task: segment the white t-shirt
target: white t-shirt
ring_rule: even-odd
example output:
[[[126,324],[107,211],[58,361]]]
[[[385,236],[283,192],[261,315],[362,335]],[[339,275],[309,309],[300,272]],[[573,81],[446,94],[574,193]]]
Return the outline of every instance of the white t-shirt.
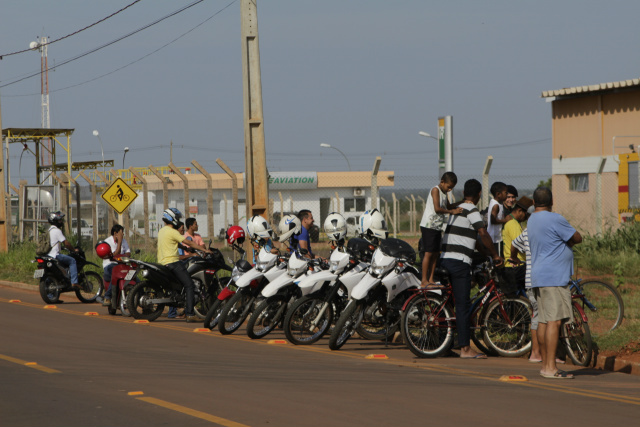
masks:
[[[112,253],[116,253],[115,252],[117,248],[117,244],[114,239],[112,235],[103,241],[110,245]],[[126,240],[123,237],[123,241],[121,247],[121,254],[127,253],[131,251]],[[116,262],[109,259],[104,259],[103,262],[103,268],[106,268],[108,265],[116,263]]]
[[[60,253],[61,245],[66,239],[62,231],[57,227],[52,225],[49,230],[50,240],[50,244],[52,247],[51,251],[47,255],[54,258]]]
[[[434,207],[434,202],[439,204],[440,207],[446,209],[447,205],[447,194],[442,191],[438,185],[432,188],[437,188],[439,192],[439,201],[433,201],[431,190],[427,199],[426,206],[420,225],[421,227],[429,229],[442,230],[444,229],[445,221],[445,214],[437,214]]]
[[[504,219],[504,209],[502,204],[498,203],[495,199],[491,199],[488,209],[487,216],[487,231],[491,238],[494,243],[502,242],[502,224],[492,224],[491,217],[491,213],[494,206],[497,205],[499,206],[498,214],[496,216],[497,219]]]

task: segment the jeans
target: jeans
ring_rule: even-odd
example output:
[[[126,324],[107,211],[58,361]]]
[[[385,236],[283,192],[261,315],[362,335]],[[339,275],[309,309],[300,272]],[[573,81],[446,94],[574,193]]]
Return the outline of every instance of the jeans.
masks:
[[[106,283],[110,283],[111,282],[112,274],[113,267],[117,264],[113,263],[105,267],[104,270],[103,278]],[[105,293],[104,298],[107,299],[111,299],[112,297],[112,287],[111,284]]]
[[[470,345],[471,330],[470,313],[471,270],[471,266],[463,261],[445,258],[441,260],[441,266],[449,272],[455,301],[455,312],[458,337],[458,347],[464,347]]]
[[[71,284],[78,284],[78,277],[76,261],[73,257],[67,255],[61,254],[57,254],[56,258],[61,264],[68,268],[71,280]]]
[[[185,312],[186,316],[194,316],[194,290],[195,286],[184,265],[181,261],[178,261],[173,263],[167,264],[165,267],[172,271],[172,272],[185,289],[186,299],[186,303]]]

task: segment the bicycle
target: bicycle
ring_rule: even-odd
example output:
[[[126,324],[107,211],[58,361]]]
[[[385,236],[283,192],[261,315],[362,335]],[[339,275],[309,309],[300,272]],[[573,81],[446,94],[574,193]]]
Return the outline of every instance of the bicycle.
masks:
[[[572,279],[570,282],[573,298],[581,300],[580,305],[585,313],[589,308],[589,324],[595,336],[607,333],[619,327],[623,320],[624,314],[624,303],[622,297],[616,288],[608,283],[592,280],[583,282],[582,279]]]
[[[472,324],[472,340],[478,346],[476,332],[480,327],[484,343],[488,348],[499,355],[511,357],[517,357],[529,351],[531,347],[530,333],[531,317],[531,306],[529,300],[523,296],[508,297],[499,292],[494,269],[487,266],[488,281],[475,296],[471,308],[471,319],[480,319],[480,326]],[[447,270],[438,269],[436,273],[442,276],[442,286],[435,288],[414,290],[412,295],[404,304],[401,323],[402,335],[410,350],[418,357],[437,357],[450,350],[453,344],[453,332],[456,327],[454,311],[455,304]],[[439,294],[433,291],[437,289]]]
[[[574,364],[580,366],[588,366],[591,360],[593,348],[593,344],[588,319],[585,312],[577,300],[583,300],[582,294],[576,293],[572,293],[572,319],[565,321],[561,324],[560,336],[559,338],[566,348],[567,354]]]

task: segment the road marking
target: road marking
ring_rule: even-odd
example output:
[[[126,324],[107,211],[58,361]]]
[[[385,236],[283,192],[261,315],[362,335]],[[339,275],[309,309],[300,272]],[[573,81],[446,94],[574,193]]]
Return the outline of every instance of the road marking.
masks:
[[[370,354],[366,356],[365,359],[379,359],[377,360],[383,359],[381,360],[389,359],[389,357],[384,354]]]
[[[267,342],[267,344],[287,344],[288,342],[286,340],[278,339],[272,339]]]
[[[46,305],[42,308],[49,309],[57,309],[57,306],[55,305]]]
[[[528,381],[528,380],[525,376],[519,375],[504,375],[499,378],[500,381],[510,382],[508,381]]]
[[[87,316],[97,316],[100,314],[97,312],[85,312],[84,315]]]
[[[60,373],[60,371],[40,365],[35,362],[29,362],[19,359],[4,355],[0,354],[0,359],[13,363],[21,365],[41,371],[47,373]]]
[[[203,412],[169,402],[154,398],[148,397],[138,397],[135,399],[144,401],[148,403],[185,414],[226,427],[249,427],[249,426],[219,417]]]
[[[194,332],[203,333],[209,333],[212,331],[208,328],[196,328],[192,331]]]

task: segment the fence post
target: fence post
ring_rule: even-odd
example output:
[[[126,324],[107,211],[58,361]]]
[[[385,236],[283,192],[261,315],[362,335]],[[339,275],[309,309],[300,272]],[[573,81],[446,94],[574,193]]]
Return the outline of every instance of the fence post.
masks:
[[[127,215],[124,213],[121,214],[116,212],[117,214],[118,221],[124,228],[124,236],[129,237],[130,239],[129,231],[130,233],[130,228],[128,210],[126,211]],[[109,169],[111,170],[109,171],[112,176],[116,177],[120,177],[119,173],[113,169]],[[115,182],[115,177],[114,179]]]
[[[418,235],[418,226],[417,222],[418,214],[416,206],[416,202],[415,198],[413,194],[411,194],[412,203],[413,207],[413,225],[414,235]]]
[[[280,201],[280,217],[282,218],[284,215],[284,206],[282,194],[281,192],[278,192],[279,197]]]
[[[371,176],[371,210],[380,208],[379,204],[378,195],[377,177],[381,161],[381,157],[377,156],[375,160]]]
[[[232,187],[233,209],[233,224],[236,225],[238,224],[238,187],[236,174],[220,159],[220,158],[216,159],[216,163],[228,174],[232,181]],[[253,208],[247,204],[245,210],[246,208],[245,216],[248,220]],[[228,223],[225,223],[225,227],[226,227]],[[245,191],[246,194],[246,188]]]
[[[86,175],[84,171],[80,171],[79,174],[85,181],[87,181],[90,186],[91,191],[92,205],[91,211],[92,215],[92,219],[93,229],[92,236],[93,246],[95,247],[97,243],[98,231],[97,206],[96,184]]]
[[[225,208],[224,217],[224,229],[226,229],[228,225],[228,201],[226,193],[223,193],[224,203],[224,210]],[[225,243],[226,246],[229,246],[227,245],[229,244]]]
[[[290,212],[294,213],[292,212],[294,212],[293,206],[294,207],[292,195],[290,194],[289,198],[290,204]]]
[[[335,192],[336,206],[336,212],[340,214],[341,213],[340,204],[340,199],[338,193],[339,192]]]
[[[479,210],[481,210],[488,207],[489,201],[489,175],[491,167],[493,160],[493,156],[488,156],[485,163],[482,176],[482,205]]]
[[[417,197],[421,200],[422,204],[422,210],[420,211],[424,212],[426,209],[426,202],[424,198],[420,196]]]
[[[161,181],[163,188],[163,210],[168,209],[168,183],[172,183],[172,180],[167,176],[162,175],[154,166],[150,165],[149,164],[148,169]]]
[[[115,223],[114,216],[114,212],[115,212],[108,204],[106,208],[107,210],[107,231],[106,229],[107,235],[110,231],[110,229],[114,224]],[[111,180],[110,180],[100,171],[96,170],[96,175],[104,182],[107,187],[111,184]]]
[[[207,226],[210,240],[215,238],[214,217],[214,211],[213,192],[212,179],[210,174],[195,160],[191,162],[196,168],[200,173],[204,175],[207,181]]]
[[[69,184],[69,188],[73,183],[76,188],[76,230],[78,241],[81,247],[82,240],[81,229],[80,199],[80,193],[79,184],[66,172],[62,172],[63,177],[66,179]],[[68,209],[67,214],[69,222],[70,220],[71,214]]]
[[[603,229],[603,214],[602,209],[603,205],[602,184],[602,175],[603,171],[606,161],[606,157],[601,157],[600,162],[598,168],[596,172],[596,231],[597,235],[602,235]]]
[[[60,190],[61,198],[61,203],[62,209],[67,213],[66,217],[67,221],[67,230],[71,230],[71,215],[69,215],[69,200],[68,185],[70,184],[65,173],[62,173],[60,179],[59,179],[61,191]]]
[[[18,240],[22,243],[24,240],[24,210],[26,203],[26,186],[28,182],[27,180],[19,180],[18,205]],[[11,216],[11,211],[9,211],[7,218],[9,223]],[[34,241],[37,241],[37,236],[34,232]],[[8,239],[12,233],[8,231]],[[7,229],[10,230],[10,227]]]
[[[398,211],[397,206],[398,201],[394,192],[393,194],[392,192],[393,212],[392,218],[394,229],[394,238],[397,238],[397,225],[398,227],[397,220]]]
[[[148,187],[146,179],[140,174],[131,166],[129,169],[133,176],[141,182],[143,187],[143,215],[144,221],[145,243],[145,247],[150,250],[151,247],[151,239],[149,225],[149,217],[148,194]]]
[[[7,215],[6,216],[7,243],[10,244],[13,240],[12,214],[11,197],[11,191],[5,193],[5,203]],[[11,189],[18,197],[18,202],[20,202],[20,192],[23,186],[28,184],[28,180],[19,180],[19,190],[13,184],[9,182],[8,184]],[[16,224],[18,228],[22,221],[17,217]]]
[[[184,219],[188,218],[190,214],[189,191],[188,179],[171,161],[168,166],[183,182],[184,206],[185,213],[184,214]]]
[[[268,222],[271,223],[273,228],[276,228],[277,224],[274,224],[273,219],[274,200],[273,198],[269,198],[268,209]]]

